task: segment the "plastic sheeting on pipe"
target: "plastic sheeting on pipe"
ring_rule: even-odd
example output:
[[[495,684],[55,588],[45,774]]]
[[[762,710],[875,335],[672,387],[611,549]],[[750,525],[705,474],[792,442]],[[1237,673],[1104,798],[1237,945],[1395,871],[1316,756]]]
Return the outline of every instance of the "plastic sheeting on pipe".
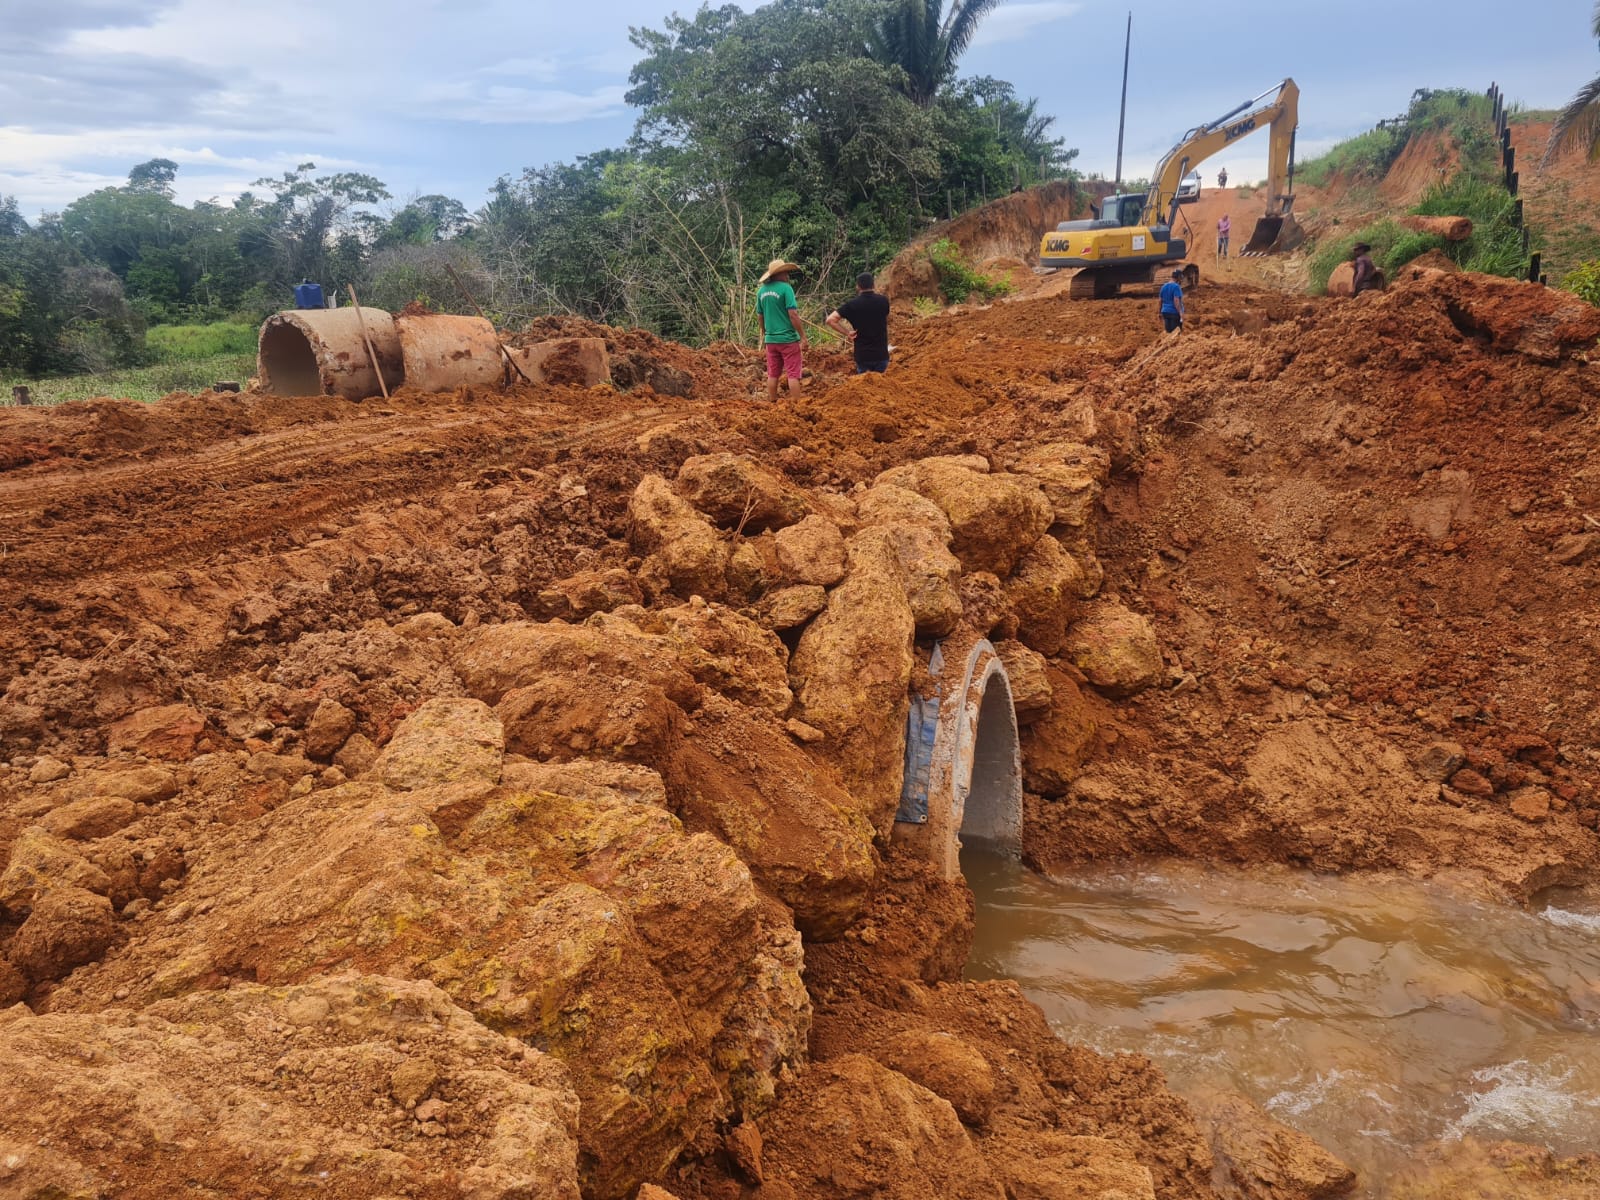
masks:
[[[980,841],[1003,851],[1020,852],[1022,819],[1022,777],[1018,731],[1008,675],[990,642],[980,639],[964,648],[943,643],[944,664],[938,687],[939,699],[927,767],[925,817],[917,822],[914,797],[894,827],[894,839],[914,846],[948,878],[959,876],[962,841]],[[961,665],[961,675],[951,672],[956,663]]]

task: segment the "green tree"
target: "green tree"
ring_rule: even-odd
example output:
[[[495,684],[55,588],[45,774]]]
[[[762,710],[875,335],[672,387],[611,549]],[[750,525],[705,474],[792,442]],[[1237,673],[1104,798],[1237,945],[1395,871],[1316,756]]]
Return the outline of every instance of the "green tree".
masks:
[[[944,0],[890,0],[888,10],[870,30],[867,44],[873,58],[882,63],[894,65],[904,73],[904,91],[919,107],[930,107],[940,89],[954,79],[958,61],[967,50],[983,19],[997,7],[1001,0],[952,0],[947,11]]]
[[[391,197],[384,184],[369,174],[344,172],[315,177],[315,162],[305,162],[280,177],[259,179],[252,186],[271,190],[271,235],[276,255],[268,282],[286,287],[305,278],[324,280],[335,286],[345,280],[335,279],[334,274],[352,278],[363,257],[364,246],[381,231],[383,220],[368,210],[370,206]]]
[[[173,183],[179,168],[176,162],[163,158],[156,158],[134,166],[129,172],[127,190],[131,192],[152,193],[171,198],[174,192]]]
[[[375,238],[374,247],[380,249],[401,245],[427,245],[457,237],[471,225],[471,218],[465,206],[455,199],[439,194],[416,196],[391,216]]]
[[[104,267],[89,263],[66,240],[59,219],[47,217],[31,228],[19,215],[14,200],[0,199],[0,365],[17,368],[32,376],[71,371],[93,370],[136,361],[142,350],[143,325],[124,297],[120,280]]]
[[[1581,88],[1558,116],[1552,128],[1543,161],[1545,165],[1571,146],[1583,146],[1590,159],[1600,158],[1600,76],[1596,76]],[[1600,0],[1597,0],[1591,20],[1591,34],[1600,40]]]

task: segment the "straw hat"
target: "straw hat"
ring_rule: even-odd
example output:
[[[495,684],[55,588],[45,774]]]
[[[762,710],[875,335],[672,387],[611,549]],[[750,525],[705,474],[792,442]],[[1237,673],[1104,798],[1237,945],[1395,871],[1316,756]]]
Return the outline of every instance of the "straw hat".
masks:
[[[760,278],[758,282],[764,284],[774,275],[782,273],[801,271],[800,265],[779,258],[770,261],[765,272]]]
[[[1361,242],[1352,247],[1352,254],[1367,253],[1371,251],[1371,247],[1368,243]]]

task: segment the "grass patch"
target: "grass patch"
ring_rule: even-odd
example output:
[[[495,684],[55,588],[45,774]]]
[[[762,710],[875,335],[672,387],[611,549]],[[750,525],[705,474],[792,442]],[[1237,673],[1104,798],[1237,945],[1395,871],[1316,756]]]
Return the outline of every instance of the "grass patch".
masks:
[[[1008,281],[986,275],[971,265],[959,247],[948,238],[942,238],[929,247],[928,256],[939,276],[941,290],[951,303],[960,304],[975,294],[987,302],[1007,294],[1013,290]]]
[[[222,380],[234,380],[244,384],[255,372],[254,344],[248,354],[227,353],[142,367],[35,380],[9,375],[0,380],[0,395],[8,399],[12,385],[23,384],[29,386],[34,404],[51,405],[103,396],[151,403],[174,391],[199,392]]]
[[[1413,211],[1423,215],[1457,215],[1470,217],[1473,222],[1473,234],[1466,241],[1445,246],[1446,252],[1464,270],[1518,278],[1526,272],[1528,255],[1523,246],[1523,230],[1514,223],[1515,201],[1498,181],[1493,182],[1462,172],[1444,183],[1431,187]]]
[[[1372,247],[1371,255],[1375,264],[1388,271],[1389,256],[1396,247],[1404,245],[1418,236],[1392,220],[1384,220],[1333,239],[1325,239],[1318,247],[1309,264],[1310,284],[1314,294],[1325,294],[1329,278],[1334,268],[1350,259],[1354,245],[1364,242]]]
[[[942,310],[938,301],[931,297],[923,296],[913,298],[912,305],[914,316],[919,319],[926,319],[936,315]]]
[[[1393,128],[1385,127],[1371,130],[1336,144],[1323,155],[1299,164],[1296,169],[1297,179],[1312,187],[1325,187],[1336,175],[1351,180],[1380,179],[1404,148],[1407,135]]]
[[[153,359],[163,362],[200,360],[226,354],[239,355],[255,353],[258,332],[257,327],[234,322],[217,322],[203,325],[165,325],[151,327],[146,334],[146,347]]]
[[[1589,261],[1568,272],[1561,284],[1562,289],[1574,294],[1592,305],[1600,306],[1600,261]]]

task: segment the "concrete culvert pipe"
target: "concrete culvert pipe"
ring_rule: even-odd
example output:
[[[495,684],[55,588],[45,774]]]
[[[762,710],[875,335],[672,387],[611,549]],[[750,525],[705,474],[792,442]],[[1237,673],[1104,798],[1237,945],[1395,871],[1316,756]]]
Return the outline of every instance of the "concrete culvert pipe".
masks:
[[[362,333],[362,322],[376,352],[385,382],[391,391],[406,380],[400,342],[392,315],[382,310],[361,307],[359,322],[355,307],[331,309],[286,310],[268,317],[259,334],[257,374],[262,388],[269,393],[284,396],[328,395],[357,400],[382,394]]]
[[[913,847],[950,879],[960,875],[960,848],[965,841],[1012,854],[1020,852],[1022,828],[1022,778],[1018,729],[1008,676],[994,647],[985,639],[966,644],[943,643],[928,666],[934,681],[935,705],[924,698],[912,706],[907,758],[907,781],[894,830],[895,840]]]
[[[494,326],[484,318],[451,315],[401,312],[394,320],[403,358],[406,384],[423,391],[440,392],[462,387],[496,386],[503,381],[505,366]]]

